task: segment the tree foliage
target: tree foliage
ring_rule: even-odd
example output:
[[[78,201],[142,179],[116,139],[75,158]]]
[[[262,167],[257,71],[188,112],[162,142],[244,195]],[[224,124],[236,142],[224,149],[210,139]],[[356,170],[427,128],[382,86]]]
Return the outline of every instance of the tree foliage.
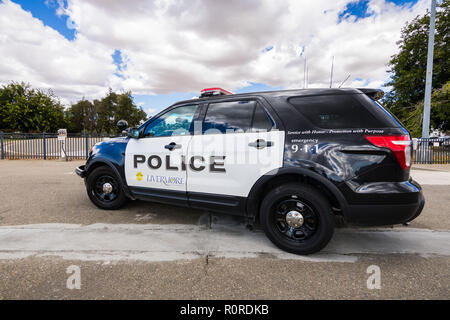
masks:
[[[408,128],[416,136],[420,136],[423,110],[423,103],[425,88],[428,40],[430,16],[429,12],[423,16],[419,16],[405,26],[402,30],[401,39],[398,43],[400,52],[392,57],[389,63],[391,76],[391,81],[385,85],[393,89],[385,95],[384,103]],[[443,0],[437,9],[433,67],[432,87],[442,92],[450,79],[450,0]],[[442,112],[443,104],[432,102],[431,121],[432,127],[448,130],[448,113]],[[433,99],[443,98],[438,94],[433,94]],[[438,105],[440,110],[434,110]]]
[[[46,93],[41,90],[32,89],[28,84],[13,82],[0,88],[0,130],[5,131],[32,132],[50,132],[55,131],[59,128],[63,127],[65,123],[64,114],[64,108],[51,92]]]
[[[430,122],[432,128],[438,129],[444,132],[450,130],[450,80],[441,88],[434,91],[432,96]],[[423,99],[409,109],[410,111],[408,115],[404,120],[404,124],[410,129],[411,133],[414,137],[420,137],[422,132],[423,111],[424,105]]]
[[[127,121],[130,126],[138,126],[142,120],[146,120],[147,116],[145,112],[134,104],[131,92],[117,94],[110,89],[104,98],[98,100],[90,101],[83,98],[65,110],[63,105],[55,98],[51,92],[46,93],[41,90],[33,89],[27,84],[13,82],[0,88],[0,131],[11,132],[55,132],[61,128],[67,128],[69,132],[75,133],[79,132],[102,133],[118,133],[117,121],[123,119]]]
[[[95,109],[93,104],[89,101],[83,98],[83,99],[72,105],[67,109],[66,114],[66,118],[67,128],[69,132],[81,132],[85,131],[89,132],[93,132],[96,130],[97,118],[97,113]]]
[[[442,88],[434,91],[432,96],[431,109],[431,126],[434,128],[439,129],[443,131],[450,131],[450,81],[448,81]]]
[[[118,130],[116,125],[119,120],[126,120],[130,126],[136,126],[146,119],[147,115],[142,109],[137,107],[134,103],[130,92],[119,94],[115,93],[110,89],[106,96],[99,100],[90,101],[83,99],[69,107],[66,113],[69,132],[80,132],[84,131],[94,133],[117,133]]]

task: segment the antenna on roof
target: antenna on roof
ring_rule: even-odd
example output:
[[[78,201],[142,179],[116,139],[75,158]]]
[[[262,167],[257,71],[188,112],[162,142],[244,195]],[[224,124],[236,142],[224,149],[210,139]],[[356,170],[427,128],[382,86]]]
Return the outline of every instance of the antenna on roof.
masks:
[[[340,87],[349,79],[350,75],[350,73],[345,79],[339,86],[338,88],[342,88]]]
[[[305,89],[307,86],[307,59],[305,54],[304,65],[304,79],[303,88]]]
[[[330,75],[330,88],[332,88],[333,75],[334,61],[334,56],[332,56],[331,72]]]
[[[308,88],[308,81],[309,69],[307,65],[306,74],[306,88]]]
[[[304,87],[305,89],[308,88],[308,73],[309,69],[307,63],[306,56],[305,59],[305,83]]]

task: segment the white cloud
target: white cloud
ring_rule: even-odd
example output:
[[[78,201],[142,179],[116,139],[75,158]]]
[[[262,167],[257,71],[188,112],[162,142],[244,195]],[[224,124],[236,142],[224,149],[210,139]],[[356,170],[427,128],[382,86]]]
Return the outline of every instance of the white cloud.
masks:
[[[52,28],[46,26],[39,20],[32,17],[30,13],[22,10],[19,5],[5,0],[0,6],[0,55],[2,59],[0,66],[0,83],[6,83],[12,80],[30,82],[33,86],[45,89],[54,89],[55,93],[63,98],[63,103],[78,99],[84,96],[91,97],[103,95],[111,80],[115,69],[109,48],[100,43],[94,44],[81,33],[74,42],[70,42]]]
[[[356,21],[348,19],[338,23],[338,15],[350,0],[317,0],[313,1],[283,0],[246,0],[211,1],[187,0],[161,0],[153,2],[137,0],[124,1],[120,0],[69,0],[67,7],[58,9],[74,21],[77,29],[76,39],[71,42],[8,0],[0,4],[0,83],[16,80],[26,81],[37,87],[51,88],[67,102],[85,97],[90,98],[102,96],[108,87],[130,90],[139,94],[155,94],[176,92],[196,92],[202,88],[216,85],[235,90],[253,82],[288,88],[303,87],[303,58],[298,55],[304,45],[308,62],[309,87],[329,85],[331,57],[335,55],[334,84],[338,85],[351,73],[346,86],[374,85],[379,87],[387,78],[386,70],[389,57],[397,51],[396,41],[405,22],[424,12],[429,1],[421,0],[412,7],[402,7],[380,0],[370,0],[369,11],[374,15]],[[113,74],[118,71],[111,56],[116,49],[122,52],[123,63],[122,78]],[[272,50],[265,52],[264,48],[271,46]]]
[[[145,110],[148,116],[149,115],[153,115],[157,113],[158,111],[158,110],[153,108],[149,108]]]

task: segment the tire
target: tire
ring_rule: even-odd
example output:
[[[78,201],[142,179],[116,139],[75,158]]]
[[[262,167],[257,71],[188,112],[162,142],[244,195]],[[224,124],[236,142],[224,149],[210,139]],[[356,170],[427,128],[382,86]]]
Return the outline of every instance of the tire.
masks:
[[[95,169],[88,175],[86,183],[87,187],[87,193],[91,201],[99,208],[107,210],[113,210],[121,208],[128,200],[124,193],[120,179],[118,178],[113,169],[103,166]],[[103,187],[107,182],[112,188],[111,192],[108,193],[104,191]]]
[[[277,187],[272,190],[266,195],[261,204],[260,213],[260,221],[267,237],[278,247],[288,252],[303,255],[311,254],[319,251],[327,245],[333,235],[334,229],[334,219],[329,201],[316,189],[312,186],[298,183],[288,183]]]

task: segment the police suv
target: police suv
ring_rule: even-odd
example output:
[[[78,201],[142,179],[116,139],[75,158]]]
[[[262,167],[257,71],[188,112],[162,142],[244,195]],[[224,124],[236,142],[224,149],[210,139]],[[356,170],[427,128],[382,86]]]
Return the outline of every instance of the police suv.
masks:
[[[308,89],[234,94],[219,88],[203,89],[200,98],[178,102],[151,118],[138,128],[128,128],[125,121],[118,121],[119,129],[124,130],[127,136],[97,143],[91,150],[86,164],[75,169],[76,173],[85,179],[88,196],[95,205],[103,209],[118,209],[130,199],[138,199],[240,215],[259,221],[269,239],[277,246],[291,253],[308,254],[321,250],[332,238],[336,214],[349,223],[369,225],[386,225],[409,222],[421,213],[424,203],[420,185],[410,177],[412,148],[410,135],[397,119],[377,102],[384,92],[374,89]]]

